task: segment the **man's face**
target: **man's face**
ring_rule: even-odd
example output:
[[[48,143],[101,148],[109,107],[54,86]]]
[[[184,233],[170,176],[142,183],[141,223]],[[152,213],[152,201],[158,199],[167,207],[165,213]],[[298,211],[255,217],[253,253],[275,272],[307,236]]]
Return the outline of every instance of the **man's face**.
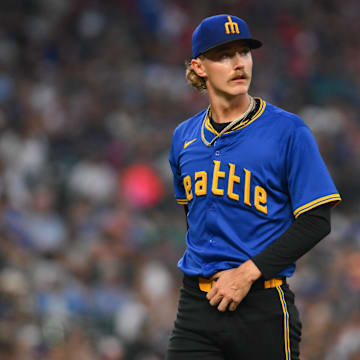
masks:
[[[242,42],[235,42],[223,45],[210,50],[198,59],[195,59],[197,65],[193,63],[193,67],[198,75],[205,77],[209,93],[216,93],[220,95],[233,96],[247,94],[251,82],[253,61],[250,50],[248,46]]]

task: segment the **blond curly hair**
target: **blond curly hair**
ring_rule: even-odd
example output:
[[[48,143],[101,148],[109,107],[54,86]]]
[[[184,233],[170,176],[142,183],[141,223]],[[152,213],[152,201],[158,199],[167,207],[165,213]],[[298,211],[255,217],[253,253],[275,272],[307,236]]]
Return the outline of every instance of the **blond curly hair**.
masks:
[[[185,75],[188,83],[196,89],[201,92],[205,91],[207,89],[206,82],[205,78],[198,75],[196,73],[193,69],[191,63],[191,61],[187,61],[185,64],[186,70]]]

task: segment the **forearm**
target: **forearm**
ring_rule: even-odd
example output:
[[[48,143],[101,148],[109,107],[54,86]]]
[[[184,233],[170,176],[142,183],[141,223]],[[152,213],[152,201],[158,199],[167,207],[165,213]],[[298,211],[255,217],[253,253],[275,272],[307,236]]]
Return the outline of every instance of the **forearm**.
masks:
[[[320,206],[305,213],[295,220],[291,226],[281,236],[258,255],[251,259],[266,279],[273,278],[284,269],[293,263],[306,253],[330,232],[330,207],[328,204]]]

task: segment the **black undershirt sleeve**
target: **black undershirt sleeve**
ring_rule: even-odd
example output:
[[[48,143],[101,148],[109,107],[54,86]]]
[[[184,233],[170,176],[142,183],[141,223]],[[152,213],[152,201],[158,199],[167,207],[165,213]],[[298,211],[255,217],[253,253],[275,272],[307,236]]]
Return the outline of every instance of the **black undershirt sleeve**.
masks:
[[[292,224],[282,235],[259,254],[252,259],[263,275],[264,279],[269,279],[275,277],[284,269],[293,263],[315,246],[319,241],[329,234],[331,229],[330,212],[330,204],[324,204],[308,211],[299,216]],[[189,206],[185,205],[185,213],[187,216]],[[188,222],[187,227],[188,230]]]
[[[329,203],[317,207],[306,212],[299,216],[292,224],[282,235],[259,254],[252,259],[252,260],[262,273],[265,279],[269,279],[274,277],[287,267],[297,260],[311,249],[322,239],[329,234],[331,229],[330,212],[331,212]]]
[[[187,218],[188,211],[189,211],[187,203],[185,206],[184,204],[185,215],[186,221],[187,231],[189,228]]]

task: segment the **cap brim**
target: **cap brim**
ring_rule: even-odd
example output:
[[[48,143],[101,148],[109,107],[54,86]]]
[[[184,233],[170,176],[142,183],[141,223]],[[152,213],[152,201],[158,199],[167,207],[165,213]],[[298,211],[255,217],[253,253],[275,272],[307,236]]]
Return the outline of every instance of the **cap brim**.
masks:
[[[261,41],[251,38],[239,38],[237,39],[233,39],[222,42],[219,43],[213,46],[208,48],[200,53],[195,57],[197,57],[205,53],[210,50],[228,43],[240,41],[244,42],[248,45],[250,49],[255,49],[259,48],[263,45]]]

